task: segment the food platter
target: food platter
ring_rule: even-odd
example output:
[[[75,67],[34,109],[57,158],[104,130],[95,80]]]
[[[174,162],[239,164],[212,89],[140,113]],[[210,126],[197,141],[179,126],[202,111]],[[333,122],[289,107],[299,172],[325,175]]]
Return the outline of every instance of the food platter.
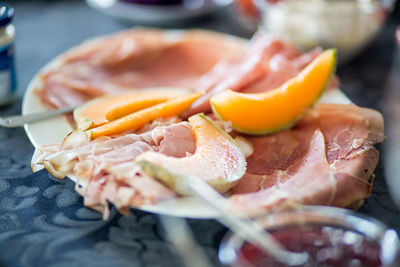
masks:
[[[184,197],[176,199],[160,202],[155,205],[144,205],[139,209],[160,214],[166,214],[174,216],[193,218],[212,218],[217,215],[213,210],[209,208],[198,199],[190,197]],[[37,148],[41,145],[48,144],[60,143],[68,133],[72,131],[72,128],[68,122],[62,117],[59,117],[32,124],[25,125],[25,130],[32,144]],[[23,115],[46,110],[46,108],[40,101],[34,92],[34,91],[40,84],[39,74],[37,74],[30,83],[24,96],[22,110]],[[347,104],[352,102],[338,89],[325,91],[325,93],[319,101],[324,102],[343,104]],[[61,54],[60,57],[56,58],[44,67],[43,70],[51,69],[59,63],[59,58],[63,56]],[[32,166],[34,171],[40,170],[40,166]],[[36,152],[32,159],[33,163],[38,156]],[[171,31],[172,34],[176,34],[178,31]],[[74,177],[70,177],[68,177],[75,181]]]

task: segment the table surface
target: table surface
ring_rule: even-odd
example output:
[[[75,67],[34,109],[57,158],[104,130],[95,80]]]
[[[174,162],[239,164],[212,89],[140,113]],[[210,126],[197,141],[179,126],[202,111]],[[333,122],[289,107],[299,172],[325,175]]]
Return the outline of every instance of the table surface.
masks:
[[[156,215],[134,210],[130,216],[122,216],[113,210],[108,221],[103,221],[99,214],[83,207],[82,199],[74,190],[74,185],[70,180],[57,181],[44,171],[33,174],[30,168],[30,160],[34,150],[22,128],[14,129],[2,129],[0,131],[0,254],[0,266],[111,266],[182,266],[180,259],[172,253],[165,241],[164,233]],[[15,7],[16,45],[16,62],[19,87],[18,90],[19,98],[11,104],[0,108],[0,115],[16,114],[20,113],[22,96],[29,81],[43,65],[62,52],[88,38],[114,32],[132,26],[105,16],[90,8],[82,1],[8,1]],[[338,74],[342,82],[342,90],[358,105],[382,110],[384,89],[397,51],[394,40],[394,27],[398,21],[397,10],[385,27],[371,46],[352,62],[338,68]],[[381,159],[375,172],[376,177],[373,192],[359,211],[381,220],[400,232],[400,214],[391,199],[385,182],[384,163]],[[212,262],[217,266],[217,249],[220,241],[227,230],[214,220],[187,220],[197,240]],[[194,22],[181,24],[179,28],[206,28],[247,37],[251,34],[240,29],[229,15],[230,11],[222,11]]]

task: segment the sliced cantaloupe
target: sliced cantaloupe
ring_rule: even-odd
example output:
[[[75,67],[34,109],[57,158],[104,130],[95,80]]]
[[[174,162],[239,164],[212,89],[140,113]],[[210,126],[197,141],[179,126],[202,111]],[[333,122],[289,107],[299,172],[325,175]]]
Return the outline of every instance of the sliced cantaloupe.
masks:
[[[158,118],[163,118],[181,114],[185,110],[197,99],[204,93],[200,92],[198,93],[193,93],[183,96],[178,97],[168,101],[143,109],[125,116],[118,119],[97,127],[86,131],[92,140],[101,136],[108,136],[118,134],[128,130],[135,130],[140,128],[146,124]]]
[[[271,133],[292,126],[308,107],[312,106],[319,98],[328,84],[332,75],[335,71],[336,61],[336,50],[330,49],[323,52],[296,76],[288,81],[280,87],[274,90],[261,93],[251,94],[240,93],[227,90],[211,98],[210,102],[214,113],[222,120],[232,122],[233,128],[240,132],[251,134],[262,134]]]
[[[180,158],[170,157],[160,153],[152,152],[145,152],[141,154],[136,158],[136,162],[140,165],[143,171],[149,175],[159,180],[180,194],[185,194],[187,193],[181,185],[183,177],[189,177],[195,179],[202,179],[219,192],[224,193],[237,183],[239,179],[243,176],[246,170],[246,160],[244,154],[233,139],[206,117],[202,114],[198,114],[189,118],[196,140],[196,150],[194,154],[188,157]],[[176,144],[179,145],[179,139]]]
[[[134,92],[118,94],[119,95],[107,95],[96,98],[89,101],[80,107],[76,108],[73,113],[78,129],[84,130],[96,127],[117,119],[134,112],[174,98],[180,96],[190,93],[189,89],[177,88],[167,88],[161,87],[159,88],[152,88],[139,90]]]

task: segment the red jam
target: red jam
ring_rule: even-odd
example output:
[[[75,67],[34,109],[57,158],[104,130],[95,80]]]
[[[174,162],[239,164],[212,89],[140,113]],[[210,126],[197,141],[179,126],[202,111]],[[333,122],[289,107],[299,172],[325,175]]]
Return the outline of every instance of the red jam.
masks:
[[[380,246],[369,240],[359,233],[341,228],[330,227],[326,227],[315,228],[287,229],[270,232],[281,244],[291,251],[300,252],[305,251],[309,253],[309,259],[307,263],[299,266],[324,266],[355,267],[359,266],[368,267],[373,267],[382,266],[380,255]],[[273,266],[287,266],[273,260],[272,258],[262,252],[256,247],[246,242],[238,253],[234,266],[254,266],[258,267]]]

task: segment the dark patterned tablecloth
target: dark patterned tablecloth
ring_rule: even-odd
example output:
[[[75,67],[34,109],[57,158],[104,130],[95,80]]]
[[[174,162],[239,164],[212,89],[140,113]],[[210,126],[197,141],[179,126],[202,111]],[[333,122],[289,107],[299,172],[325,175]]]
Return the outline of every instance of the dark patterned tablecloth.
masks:
[[[163,231],[157,216],[149,213],[133,210],[131,216],[122,216],[113,210],[108,221],[103,221],[98,213],[83,207],[81,198],[74,190],[74,184],[69,180],[60,181],[56,180],[43,170],[33,174],[30,168],[30,160],[34,149],[27,138],[23,129],[1,129],[0,130],[0,266],[181,266],[180,258],[173,254],[165,240]],[[21,98],[28,83],[35,73],[47,62],[60,53],[88,38],[113,32],[130,26],[102,15],[91,9],[82,1],[9,1],[16,9],[15,23],[17,32],[16,41],[16,55],[20,98],[9,106],[0,108],[0,115],[20,113]],[[339,67],[339,74],[344,92],[358,105],[382,110],[384,87],[391,68],[394,55],[397,51],[393,40],[394,26],[398,19],[394,16],[375,41],[363,54],[348,65]],[[381,159],[376,170],[375,185],[372,194],[359,211],[377,218],[400,232],[400,213],[391,200],[385,183],[384,164]],[[218,266],[217,253],[218,244],[227,230],[214,220],[187,220],[197,240],[215,266]],[[196,27],[213,29],[243,36],[249,35],[238,29],[237,24],[233,23],[227,12],[224,11],[189,24],[183,24],[184,28]]]

